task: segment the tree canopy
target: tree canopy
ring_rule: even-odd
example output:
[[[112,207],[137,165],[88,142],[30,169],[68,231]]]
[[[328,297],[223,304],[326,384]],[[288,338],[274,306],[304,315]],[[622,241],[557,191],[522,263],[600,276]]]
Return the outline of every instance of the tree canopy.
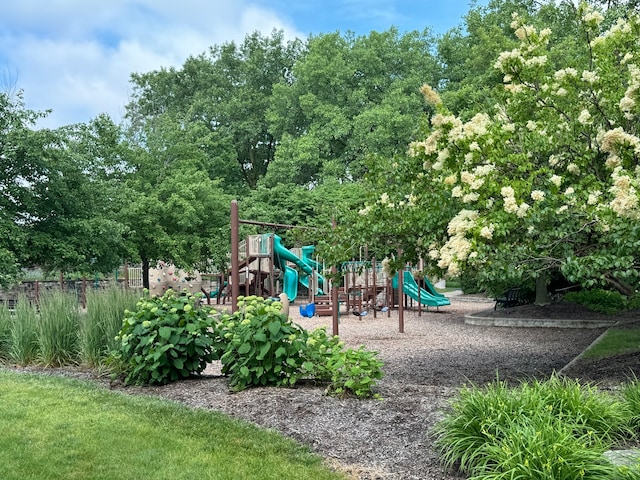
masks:
[[[509,284],[539,281],[538,287],[544,286],[555,271],[586,286],[607,285],[630,295],[638,284],[639,270],[635,251],[639,241],[637,184],[640,149],[637,128],[639,75],[636,63],[639,47],[639,17],[620,18],[609,28],[604,15],[584,4],[574,11],[573,20],[581,33],[570,56],[554,50],[564,48],[567,43],[555,42],[552,30],[535,28],[515,12],[510,23],[519,42],[516,48],[498,54],[493,66],[501,74],[504,94],[491,109],[477,111],[467,122],[451,113],[434,89],[424,85],[425,100],[436,108],[424,139],[411,144],[409,157],[390,171],[404,179],[403,188],[383,192],[362,214],[369,220],[390,209],[399,224],[406,218],[421,218],[413,231],[421,237],[406,239],[421,246],[419,253],[430,259],[442,273],[457,277],[463,269],[472,269],[483,287],[496,290]],[[447,204],[455,211],[443,230],[441,214],[432,210],[444,196]],[[565,59],[562,69],[550,59]]]

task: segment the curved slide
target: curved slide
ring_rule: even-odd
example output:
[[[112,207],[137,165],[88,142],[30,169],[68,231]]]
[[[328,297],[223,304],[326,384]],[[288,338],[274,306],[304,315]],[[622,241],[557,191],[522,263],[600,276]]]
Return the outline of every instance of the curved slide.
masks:
[[[403,271],[403,293],[407,294],[408,296],[424,305],[435,307],[450,305],[450,300],[440,293],[436,292],[434,287],[433,293],[419,287],[412,274],[410,271]],[[396,274],[393,279],[393,288],[398,288],[398,275]],[[433,288],[429,282],[427,285]]]
[[[313,267],[303,259],[299,257],[282,245],[281,239],[278,235],[274,235],[274,242],[273,247],[277,265],[284,271],[284,278],[283,291],[292,303],[296,299],[298,291],[298,283],[302,284],[308,288],[308,276],[313,274]],[[292,263],[298,267],[305,275],[299,276],[298,271],[286,265],[287,261]],[[319,275],[319,283],[323,284],[323,278]],[[317,293],[322,294],[322,292],[319,288]]]

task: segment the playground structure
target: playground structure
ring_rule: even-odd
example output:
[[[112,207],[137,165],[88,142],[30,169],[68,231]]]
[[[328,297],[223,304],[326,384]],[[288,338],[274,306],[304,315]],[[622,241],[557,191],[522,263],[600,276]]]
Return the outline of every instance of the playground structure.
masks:
[[[323,276],[318,272],[321,266],[312,258],[314,247],[310,246],[294,249],[288,249],[282,244],[282,240],[277,234],[268,234],[251,235],[239,242],[238,251],[238,290],[241,295],[254,295],[266,297],[276,297],[281,293],[285,293],[291,303],[302,296],[311,300],[317,295],[323,295],[323,286],[326,282]]]
[[[149,290],[151,295],[156,295],[160,296],[164,294],[166,290],[171,289],[177,292],[181,292],[186,290],[192,293],[196,293],[201,292],[203,285],[203,280],[201,274],[196,271],[190,272],[177,268],[173,265],[160,261],[155,268],[149,268]]]
[[[231,204],[231,272],[229,277],[232,313],[237,310],[237,299],[241,292],[246,295],[275,296],[284,292],[291,303],[299,297],[299,290],[305,289],[309,302],[300,312],[304,315],[333,315],[333,334],[337,336],[341,305],[346,304],[347,310],[360,317],[364,315],[365,309],[371,309],[375,317],[377,309],[398,307],[399,332],[404,334],[404,310],[410,303],[417,302],[420,315],[422,306],[438,308],[450,304],[448,298],[438,292],[427,279],[420,277],[418,282],[411,271],[405,269],[389,279],[374,261],[365,263],[345,262],[341,267],[343,278],[342,284],[327,281],[323,276],[324,272],[317,260],[312,260],[314,246],[303,247],[297,252],[283,247],[281,238],[274,234],[265,234],[249,237],[242,248],[239,236],[239,224],[247,224],[277,228],[297,228],[293,226],[239,219],[238,203],[234,199]],[[331,278],[338,278],[337,266],[331,268]]]

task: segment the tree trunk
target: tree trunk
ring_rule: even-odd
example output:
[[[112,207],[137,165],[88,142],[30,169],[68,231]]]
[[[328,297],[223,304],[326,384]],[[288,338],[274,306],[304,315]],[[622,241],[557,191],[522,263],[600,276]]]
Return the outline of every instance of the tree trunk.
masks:
[[[149,259],[143,257],[142,262],[142,274],[143,288],[147,289],[147,291],[150,287],[149,278]]]
[[[540,275],[536,277],[535,294],[535,299],[534,303],[537,305],[548,305],[550,302],[547,287],[547,277],[544,275]]]
[[[623,295],[630,297],[635,294],[633,287],[629,285],[622,281],[615,279],[608,275],[606,278],[607,283],[615,288],[619,292]]]

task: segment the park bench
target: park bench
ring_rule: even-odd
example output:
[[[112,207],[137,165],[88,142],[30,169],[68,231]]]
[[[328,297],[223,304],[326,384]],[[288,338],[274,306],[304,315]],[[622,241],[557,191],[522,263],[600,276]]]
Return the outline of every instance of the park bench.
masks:
[[[510,308],[514,306],[521,305],[522,301],[520,298],[520,288],[510,288],[505,291],[502,297],[498,297],[494,299],[495,302],[494,309],[495,311],[499,305],[505,308]]]

